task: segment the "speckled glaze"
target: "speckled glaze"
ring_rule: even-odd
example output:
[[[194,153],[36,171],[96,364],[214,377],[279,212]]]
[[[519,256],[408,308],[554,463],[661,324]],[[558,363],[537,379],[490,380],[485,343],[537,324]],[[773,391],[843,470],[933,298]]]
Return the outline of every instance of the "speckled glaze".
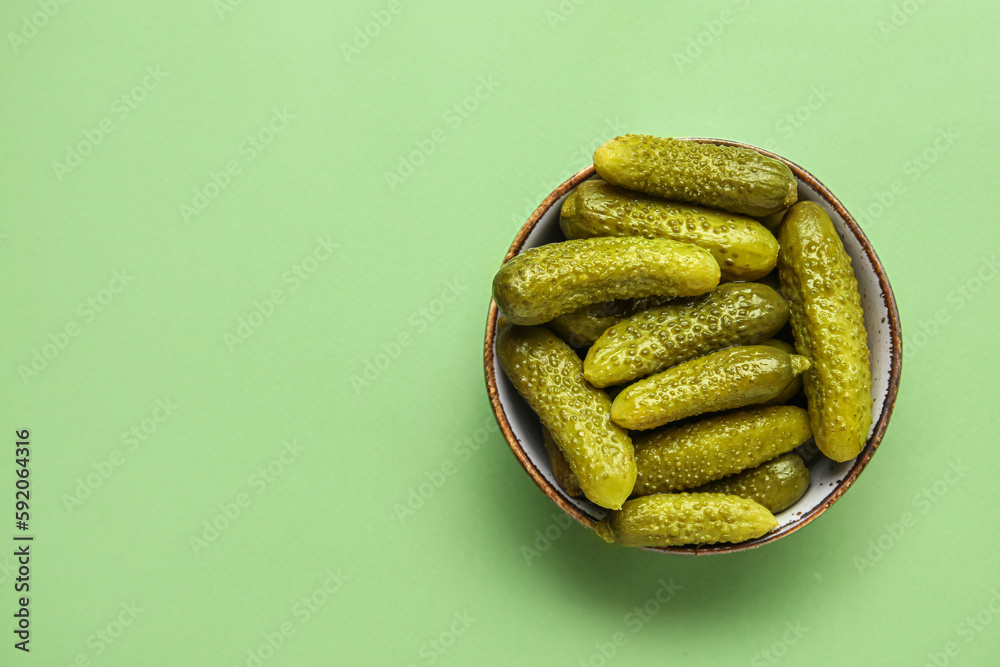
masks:
[[[722,281],[754,280],[769,273],[777,263],[778,244],[773,234],[759,222],[751,218],[704,207],[667,202],[659,198],[624,190],[599,179],[592,179],[580,184],[561,206],[560,227],[568,239],[602,236],[639,236],[649,238],[666,238],[700,246],[710,251],[722,268]]]
[[[809,366],[809,360],[799,355],[792,355],[771,346],[751,345],[734,347],[716,351],[680,364],[630,385],[617,395],[612,405],[612,420],[625,428],[641,430],[654,428],[687,417],[763,403],[777,397],[795,377]]]
[[[816,444],[825,455],[836,461],[852,460],[863,448],[872,418],[870,354],[867,344],[864,317],[850,258],[843,249],[829,216],[819,205],[802,201],[791,208],[781,228],[782,247],[779,274],[783,292],[789,301],[792,328],[798,350],[814,361],[813,367],[803,375]]]
[[[809,470],[801,456],[794,452],[789,452],[770,461],[732,476],[692,489],[692,492],[709,492],[730,494],[755,501],[773,513],[780,512],[795,503],[804,493],[809,485],[810,477]]]
[[[633,547],[659,547],[695,544],[713,544],[721,542],[738,542],[759,537],[776,526],[777,522],[771,512],[753,501],[736,496],[716,493],[657,494],[629,500],[620,511],[611,512],[596,528],[598,535],[606,541]]]
[[[784,162],[792,171],[798,183],[798,199],[818,202],[831,217],[850,257],[859,288],[871,353],[873,420],[865,447],[856,459],[839,464],[822,457],[810,458],[811,483],[805,494],[793,505],[777,515],[779,526],[760,537],[737,544],[665,547],[652,550],[681,555],[708,555],[753,549],[785,537],[810,524],[843,495],[857,479],[876,452],[888,426],[898,391],[902,367],[901,327],[895,301],[888,278],[872,246],[855,220],[837,198],[817,179],[798,165],[763,149],[726,140],[695,138],[690,141],[749,148]],[[542,441],[538,419],[509,383],[499,367],[495,352],[498,312],[496,304],[491,302],[488,310],[484,360],[488,396],[502,432],[515,457],[543,492],[556,504],[583,525],[592,528],[608,513],[585,499],[573,498],[562,492],[552,476]],[[559,209],[565,196],[578,184],[595,175],[594,166],[588,166],[565,181],[542,202],[516,236],[506,255],[505,261],[526,249],[565,238],[559,230]]]
[[[617,509],[631,493],[636,474],[633,445],[628,434],[610,421],[610,401],[603,392],[588,385],[582,378],[582,363],[578,356],[567,344],[543,327],[504,326],[497,339],[497,352],[501,367],[519,394],[527,401],[564,455],[584,494],[590,501],[602,507]]]
[[[691,489],[762,464],[803,444],[812,436],[807,411],[796,406],[774,406],[744,409],[638,435],[634,439],[637,473],[633,495],[638,496]]]
[[[768,339],[780,330],[788,320],[788,306],[784,299],[769,286],[753,283],[724,283],[706,295],[678,301],[643,311],[608,328],[588,351],[584,365],[584,375],[594,386],[603,387],[625,383],[657,372],[712,351],[736,345],[754,344]]]
[[[725,145],[701,143],[642,135],[627,135],[607,141],[595,151],[594,160],[597,173],[605,180],[615,185],[669,199],[709,206],[734,213],[760,217],[770,215],[788,207],[796,201],[796,182],[788,166],[762,152],[755,152],[734,144]]]
[[[527,325],[543,324],[558,316],[592,304],[630,297],[671,296],[692,296],[702,294],[717,286],[720,278],[720,268],[710,253],[699,247],[666,239],[647,239],[635,237],[605,237],[562,241],[529,250],[508,261],[496,275],[493,282],[493,297],[504,314],[512,324]]]

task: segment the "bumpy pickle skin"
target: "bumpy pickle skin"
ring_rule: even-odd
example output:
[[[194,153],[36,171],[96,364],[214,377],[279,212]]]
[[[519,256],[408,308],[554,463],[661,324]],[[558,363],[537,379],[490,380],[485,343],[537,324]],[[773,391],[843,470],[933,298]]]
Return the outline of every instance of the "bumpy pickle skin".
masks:
[[[630,385],[616,397],[612,405],[612,420],[624,428],[635,430],[651,429],[686,417],[762,403],[771,400],[781,392],[793,378],[809,367],[810,363],[806,357],[788,354],[769,346],[753,345],[723,349],[683,363]]]
[[[753,280],[765,275],[775,267],[779,246],[773,234],[756,220],[714,209],[666,201],[655,197],[622,189],[597,178],[582,182],[565,200],[561,209],[560,226],[568,239],[608,236],[639,236],[649,238],[667,238],[700,246],[712,252],[722,270],[722,281]]]
[[[698,544],[737,543],[763,536],[779,524],[772,513],[757,503],[737,496],[718,493],[682,493],[678,494],[657,494],[631,500],[625,503],[621,510],[609,513],[596,527],[597,534],[607,542],[632,547],[660,547]]]
[[[605,330],[633,314],[649,308],[661,305],[672,300],[670,297],[647,297],[645,298],[603,302],[582,308],[560,316],[549,322],[546,326],[574,348],[589,348]]]
[[[749,408],[637,435],[634,442],[638,477],[632,493],[637,496],[691,489],[762,464],[807,442],[812,435],[809,417],[805,409],[793,406],[774,406]]]
[[[788,321],[788,306],[782,297],[766,285],[751,283],[724,283],[708,294],[645,310],[608,328],[589,349],[584,365],[584,376],[596,387],[605,387],[632,381],[721,348],[758,343],[771,337]]]
[[[636,476],[633,445],[627,433],[610,421],[610,400],[602,391],[591,386],[583,379],[581,359],[568,345],[544,327],[503,326],[497,333],[496,353],[501,367],[515,388],[539,417],[543,426],[549,430],[556,445],[564,455],[585,496],[596,504],[609,509],[618,509],[631,492]]]
[[[810,473],[802,458],[794,452],[789,452],[759,466],[694,489],[692,492],[713,493],[723,493],[738,496],[756,502],[773,513],[777,513],[792,506],[805,493],[810,481]]]
[[[621,187],[665,198],[717,208],[734,213],[757,217],[768,216],[790,206],[797,200],[797,183],[788,165],[749,149],[643,135],[627,135],[607,141],[596,150],[593,160],[596,171],[604,180]]]
[[[803,381],[817,446],[827,457],[839,462],[851,460],[859,454],[866,443],[872,412],[870,355],[860,298],[850,259],[827,213],[816,203],[803,201],[791,208],[782,224],[780,235],[779,274],[783,292],[789,301],[791,325],[797,351],[812,358],[813,366],[803,374]]]
[[[719,283],[720,267],[709,251],[697,246],[664,239],[647,239],[636,237],[606,237],[572,240],[549,244],[530,249],[510,259],[494,277],[493,295],[499,308],[512,324],[525,325],[543,324],[559,316],[589,305],[612,300],[658,296],[669,297],[698,295],[714,289]]]
[[[763,405],[784,405],[797,395],[802,388],[802,374],[795,377],[776,397],[764,403]],[[761,342],[761,344],[781,350],[789,354],[795,354],[794,347],[785,341],[778,339],[772,339]]]
[[[583,495],[577,477],[572,471],[567,460],[556,444],[549,430],[543,426],[543,441],[553,475],[557,483],[569,496],[576,497]]]

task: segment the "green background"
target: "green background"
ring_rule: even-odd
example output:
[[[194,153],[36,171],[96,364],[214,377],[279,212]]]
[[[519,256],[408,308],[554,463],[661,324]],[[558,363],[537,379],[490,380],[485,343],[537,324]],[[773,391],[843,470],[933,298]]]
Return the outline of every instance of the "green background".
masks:
[[[1000,579],[995,435],[1000,234],[993,215],[997,168],[996,5],[991,3],[788,2],[630,3],[570,2],[439,3],[89,2],[15,0],[0,8],[0,146],[0,264],[3,279],[1,347],[4,544],[13,536],[14,430],[32,430],[32,653],[12,649],[13,557],[0,558],[3,625],[0,665],[253,665],[305,665],[636,664],[989,665],[1000,655],[1000,621],[988,607]],[[568,527],[516,462],[495,427],[484,388],[481,356],[490,281],[517,229],[546,194],[588,161],[600,141],[626,131],[730,138],[772,148],[815,173],[856,214],[885,264],[897,297],[905,334],[903,382],[890,429],[875,459],[849,494],[806,530],[759,550],[723,557],[674,557],[607,546],[577,524]]]

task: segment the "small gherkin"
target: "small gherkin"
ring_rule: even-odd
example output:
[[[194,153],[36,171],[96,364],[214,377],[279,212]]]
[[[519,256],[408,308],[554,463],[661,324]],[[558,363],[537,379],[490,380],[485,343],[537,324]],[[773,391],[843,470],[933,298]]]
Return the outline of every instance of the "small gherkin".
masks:
[[[752,345],[728,348],[688,361],[634,383],[617,395],[612,405],[612,420],[623,428],[645,430],[695,415],[763,403],[779,395],[793,378],[809,367],[809,359],[799,355],[791,355],[770,346]]]
[[[605,393],[589,385],[583,378],[581,359],[569,346],[546,328],[512,326],[505,322],[497,333],[496,354],[501,367],[516,390],[536,413],[559,449],[563,453],[585,496],[597,505],[616,510],[631,493],[636,475],[633,445],[627,433],[610,420],[610,401]]]
[[[575,348],[585,348],[590,346],[611,326],[636,313],[671,301],[672,297],[648,297],[637,299],[627,299],[597,303],[562,315],[550,321],[547,326],[561,338]]]
[[[802,376],[817,446],[828,457],[839,463],[857,457],[865,445],[872,418],[870,352],[857,282],[849,256],[828,214],[815,202],[803,201],[792,207],[785,217],[780,234],[779,274],[782,290],[789,302],[791,325],[797,350],[813,359],[813,367]]]
[[[761,405],[783,405],[787,403],[799,393],[803,385],[801,374],[795,376],[792,380],[777,396]],[[772,347],[790,354],[795,354],[795,349],[791,344],[785,341],[778,339],[771,339],[761,342],[761,344]]]
[[[549,430],[542,425],[544,445],[553,475],[557,483],[569,496],[576,497],[583,495],[578,479],[571,469],[564,455],[559,449]]]
[[[773,513],[779,512],[791,506],[805,493],[810,481],[810,473],[801,456],[793,452],[789,452],[756,467],[696,488],[692,492],[726,493],[748,499],[758,503]]]
[[[584,368],[585,377],[598,388],[629,382],[721,348],[759,343],[771,337],[784,326],[788,318],[788,306],[782,297],[768,286],[755,283],[725,283],[706,295],[677,301],[640,312],[610,327],[603,332],[587,353]]]
[[[739,410],[639,435],[634,441],[637,470],[637,479],[632,494],[638,496],[691,489],[762,464],[805,443],[812,435],[808,414],[804,409],[793,406],[775,406]]]
[[[779,247],[774,235],[759,222],[751,218],[705,207],[666,201],[657,197],[626,190],[599,179],[592,179],[579,184],[561,206],[560,227],[568,239],[601,236],[640,236],[648,238],[667,238],[700,246],[709,250],[720,264],[723,281],[754,280],[765,275],[775,267]]]
[[[737,496],[718,493],[682,493],[678,494],[656,494],[630,500],[618,511],[611,512],[595,526],[597,534],[606,542],[635,547],[661,547],[694,544],[737,543],[763,536],[779,524],[772,513],[757,503]]]
[[[693,296],[707,292],[719,285],[720,267],[708,251],[697,246],[664,239],[647,239],[635,237],[609,237],[570,240],[535,247],[513,257],[500,268],[493,281],[493,295],[499,308],[512,324],[527,325],[543,324],[561,315],[589,305],[612,300],[656,296]]]
[[[593,158],[596,171],[604,180],[621,187],[669,199],[715,207],[734,213],[758,217],[768,216],[792,205],[797,199],[797,183],[789,167],[782,162],[750,149],[653,136],[632,134],[608,140],[596,150]]]

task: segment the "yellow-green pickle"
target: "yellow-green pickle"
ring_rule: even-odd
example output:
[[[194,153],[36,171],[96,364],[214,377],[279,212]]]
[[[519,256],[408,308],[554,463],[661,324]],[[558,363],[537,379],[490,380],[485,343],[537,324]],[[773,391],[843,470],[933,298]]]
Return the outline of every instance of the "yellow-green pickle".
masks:
[[[795,376],[789,384],[774,398],[764,403],[763,405],[784,405],[797,395],[802,388],[802,374]],[[761,342],[761,344],[776,348],[790,354],[795,354],[794,347],[788,342],[778,339],[772,339]]]
[[[604,180],[621,187],[669,199],[715,207],[734,213],[757,217],[768,216],[790,206],[797,200],[797,183],[788,165],[750,149],[643,135],[627,135],[607,141],[596,150],[593,158],[596,171]]]
[[[700,246],[711,251],[721,268],[723,281],[752,280],[764,276],[775,267],[779,246],[773,234],[759,222],[751,218],[704,207],[667,201],[651,196],[622,189],[600,179],[592,179],[579,184],[561,206],[560,227],[568,239],[604,236],[639,236],[649,238],[667,238]]]
[[[589,349],[584,366],[585,378],[599,388],[632,381],[721,348],[758,343],[772,337],[788,320],[788,306],[782,297],[766,285],[751,283],[725,283],[703,296],[681,300],[643,311],[608,328]]]
[[[691,489],[762,464],[796,448],[812,436],[808,413],[804,409],[793,406],[774,406],[743,409],[676,426],[668,427],[637,436],[634,442],[637,472],[633,495],[638,496]]]
[[[498,361],[514,387],[536,413],[565,457],[585,496],[597,505],[616,510],[629,496],[635,483],[636,471],[633,445],[627,433],[610,421],[610,400],[602,391],[591,386],[583,378],[581,360],[571,347],[546,328],[511,326],[505,323],[498,331],[496,349]]]
[[[778,396],[793,378],[809,367],[809,359],[799,355],[791,355],[770,346],[752,345],[734,347],[714,352],[678,365],[630,385],[615,398],[612,407],[612,420],[623,428],[640,430],[649,429],[691,416],[766,402]]]
[[[763,536],[778,525],[772,513],[754,501],[732,495],[717,493],[682,493],[678,494],[657,494],[629,500],[620,511],[611,512],[595,526],[597,534],[606,541],[634,547],[658,547],[727,542],[736,543]]]
[[[777,513],[793,505],[805,492],[809,485],[810,472],[800,455],[790,452],[756,467],[694,489],[693,492],[720,493],[735,495],[758,503],[773,513]]]
[[[569,495],[575,497],[582,495],[577,477],[571,470],[565,457],[556,444],[550,432],[546,427],[542,426],[543,436],[543,441],[553,475],[558,485]]]
[[[786,215],[780,233],[779,273],[783,292],[789,303],[791,324],[797,350],[812,359],[814,365],[802,376],[817,446],[827,457],[839,462],[847,461],[857,456],[864,447],[871,422],[872,399],[871,393],[870,354],[858,288],[849,257],[827,213],[817,203],[803,201],[792,207]]]
[[[660,305],[671,300],[671,297],[646,297],[647,298],[611,301],[594,304],[557,317],[548,323],[548,327],[555,333],[572,346],[578,348],[591,346],[607,328],[638,312]]]
[[[667,239],[647,239],[635,237],[608,237],[571,240],[532,248],[510,259],[497,273],[493,282],[493,295],[499,308],[511,323],[523,325],[543,324],[559,316],[592,304],[613,300],[657,296],[673,297],[700,295],[713,289],[719,284],[720,268],[710,252],[700,247]]]

